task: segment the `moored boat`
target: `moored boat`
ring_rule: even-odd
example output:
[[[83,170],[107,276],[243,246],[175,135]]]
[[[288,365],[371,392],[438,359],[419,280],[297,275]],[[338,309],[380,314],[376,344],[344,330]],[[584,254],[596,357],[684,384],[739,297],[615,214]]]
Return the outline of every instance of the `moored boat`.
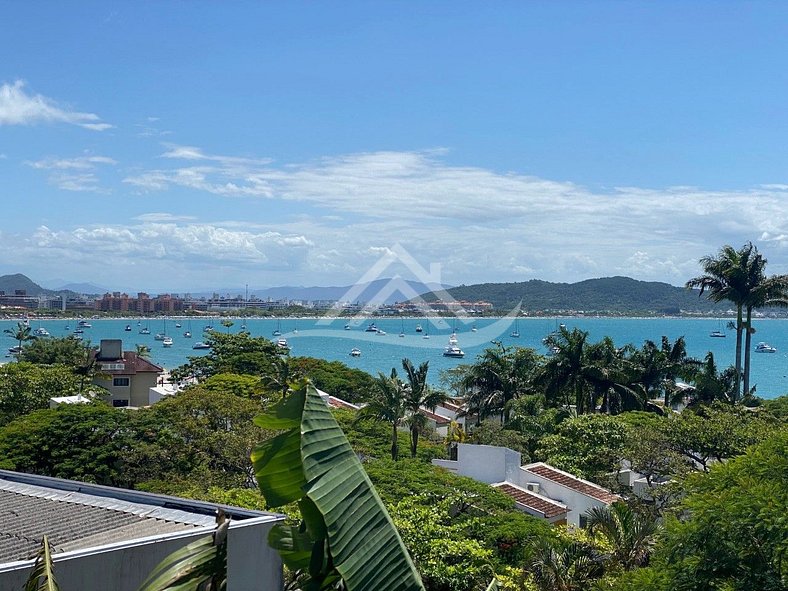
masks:
[[[210,345],[201,341],[197,341],[192,347],[192,349],[198,350],[203,349],[210,349],[211,347]]]
[[[354,347],[350,352],[349,355],[353,357],[360,357],[361,355],[361,350],[357,348]]]
[[[760,353],[776,353],[777,349],[765,342],[759,342],[755,348],[755,352]]]

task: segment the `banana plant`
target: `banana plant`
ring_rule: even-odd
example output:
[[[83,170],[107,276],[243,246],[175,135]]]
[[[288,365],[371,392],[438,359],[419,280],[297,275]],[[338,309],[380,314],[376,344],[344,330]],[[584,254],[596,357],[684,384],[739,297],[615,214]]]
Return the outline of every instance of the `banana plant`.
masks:
[[[303,519],[298,526],[279,524],[270,531],[269,544],[279,552],[285,565],[295,573],[297,586],[304,591],[322,591],[332,589],[351,591],[424,591],[423,583],[384,505],[334,417],[311,383],[304,381],[293,385],[291,393],[266,413],[256,417],[255,422],[261,428],[280,431],[278,435],[265,441],[252,452],[252,459],[259,486],[271,509],[297,502]]]
[[[38,554],[31,573],[27,580],[23,589],[25,591],[61,591],[54,576],[51,549],[47,536],[44,534],[41,548]]]
[[[227,532],[229,520],[221,509],[217,516],[217,527],[212,535],[202,537],[172,553],[157,565],[137,591],[225,591],[227,584]]]

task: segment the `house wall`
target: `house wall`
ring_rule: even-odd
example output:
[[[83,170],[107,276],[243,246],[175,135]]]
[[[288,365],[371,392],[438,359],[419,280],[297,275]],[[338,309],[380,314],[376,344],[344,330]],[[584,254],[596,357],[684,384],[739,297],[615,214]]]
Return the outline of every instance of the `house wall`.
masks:
[[[146,372],[144,373],[138,373],[132,376],[131,385],[131,400],[130,405],[138,407],[150,405],[149,390],[157,385],[158,374],[154,372]]]
[[[458,459],[455,466],[457,473],[488,484],[505,481],[514,482],[521,464],[521,458],[520,454],[509,449],[495,446],[463,444],[461,442],[458,446]]]
[[[214,528],[200,528],[189,533],[166,537],[158,536],[104,547],[100,549],[73,551],[54,556],[54,572],[60,587],[65,591],[70,589],[128,591],[136,591],[153,568],[170,553],[212,532]],[[254,518],[232,523],[228,535],[228,591],[271,590],[282,590],[282,568],[279,556],[266,542],[268,532],[275,522],[269,518]],[[23,561],[0,566],[0,589],[22,589],[34,561]]]

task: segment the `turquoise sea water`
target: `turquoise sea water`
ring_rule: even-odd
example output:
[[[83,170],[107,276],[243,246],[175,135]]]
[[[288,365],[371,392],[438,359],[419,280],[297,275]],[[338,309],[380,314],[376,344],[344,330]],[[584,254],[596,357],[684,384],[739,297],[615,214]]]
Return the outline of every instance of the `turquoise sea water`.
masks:
[[[291,347],[292,355],[337,360],[374,374],[380,371],[388,373],[392,367],[401,368],[401,358],[408,357],[416,364],[429,359],[431,381],[437,383],[439,370],[470,362],[496,339],[508,346],[527,346],[543,352],[542,339],[562,323],[571,329],[576,327],[589,332],[590,343],[609,335],[619,347],[631,342],[639,347],[646,338],[658,342],[663,334],[670,338],[685,337],[689,354],[700,358],[712,350],[720,368],[733,362],[736,332],[724,329],[726,322],[709,319],[652,318],[646,319],[603,318],[572,318],[556,319],[540,318],[522,318],[518,320],[520,339],[509,336],[514,327],[511,319],[387,319],[375,319],[375,323],[386,335],[364,331],[372,320],[350,320],[350,330],[344,330],[347,320],[305,319],[235,319],[230,331],[238,332],[244,322],[251,335],[277,339],[271,334],[278,326]],[[153,361],[167,368],[173,368],[185,362],[188,356],[206,354],[190,347],[201,338],[207,319],[191,320],[192,339],[183,338],[182,333],[190,327],[187,319],[180,320],[182,327],[176,328],[174,318],[166,321],[167,334],[174,338],[173,348],[165,348],[153,335],[165,330],[163,319],[142,320],[140,327],[137,320],[96,320],[90,320],[92,328],[85,329],[84,337],[97,345],[102,338],[121,338],[126,349],[133,349],[136,343],[151,346]],[[753,346],[762,340],[777,348],[774,354],[752,353],[752,380],[760,397],[773,398],[788,392],[788,319],[759,319],[754,322]],[[33,321],[32,327],[44,326],[53,336],[67,336],[77,327],[74,320]],[[465,359],[445,358],[442,354],[453,328],[465,353]],[[15,341],[1,330],[15,327],[16,321],[0,321],[0,361]],[[710,338],[709,333],[722,327],[728,338]],[[355,346],[362,351],[361,357],[350,357],[349,352]],[[152,335],[138,335],[139,328],[148,325]],[[227,331],[217,319],[212,319],[215,330]],[[416,324],[421,324],[425,332],[415,333]],[[132,332],[123,331],[127,324],[131,324]]]

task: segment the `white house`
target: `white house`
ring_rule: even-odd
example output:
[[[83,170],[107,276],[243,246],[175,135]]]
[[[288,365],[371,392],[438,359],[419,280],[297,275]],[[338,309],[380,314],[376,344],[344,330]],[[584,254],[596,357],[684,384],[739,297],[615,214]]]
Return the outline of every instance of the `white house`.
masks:
[[[504,447],[466,444],[457,444],[457,460],[432,460],[433,464],[457,473],[494,486],[514,499],[519,509],[545,519],[552,523],[565,523],[576,526],[584,526],[586,512],[593,507],[606,507],[620,498],[603,487],[541,462],[522,465],[520,453]]]

